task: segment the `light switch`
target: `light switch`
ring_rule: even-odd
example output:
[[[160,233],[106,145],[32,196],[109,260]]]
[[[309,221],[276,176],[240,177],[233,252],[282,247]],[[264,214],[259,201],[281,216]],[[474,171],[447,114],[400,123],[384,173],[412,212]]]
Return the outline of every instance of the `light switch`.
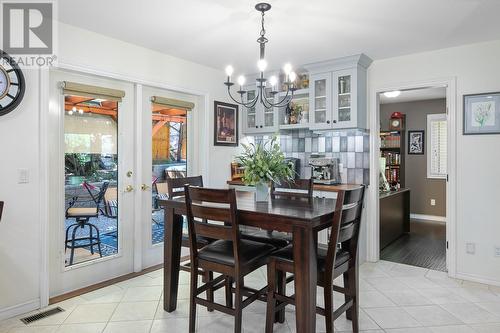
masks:
[[[435,206],[436,204],[436,200],[435,199],[431,199],[430,202],[431,206]]]
[[[474,255],[476,251],[475,247],[475,243],[466,243],[466,252],[467,254],[471,254]]]
[[[29,183],[29,173],[28,169],[18,169],[18,183],[20,184],[24,184]]]

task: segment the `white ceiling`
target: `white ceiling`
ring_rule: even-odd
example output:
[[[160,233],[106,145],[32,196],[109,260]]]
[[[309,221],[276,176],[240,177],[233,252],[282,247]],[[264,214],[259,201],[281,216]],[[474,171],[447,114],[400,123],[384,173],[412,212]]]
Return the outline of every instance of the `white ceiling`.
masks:
[[[270,68],[280,68],[287,60],[297,65],[360,53],[364,53],[374,59],[383,58],[500,38],[500,1],[496,0],[276,0],[269,0],[273,7],[266,17],[266,27],[270,41],[267,45],[267,58]],[[186,0],[182,1],[160,0],[59,0],[59,15],[61,21],[135,44],[223,70],[227,64],[233,64],[237,72],[255,72],[258,55],[259,15],[253,8],[257,1],[230,0]]]
[[[437,99],[446,97],[446,88],[429,88],[425,89],[420,89],[401,91],[401,93],[398,97],[390,98],[383,95],[385,94],[380,94],[380,104],[385,104],[407,102],[426,100]]]

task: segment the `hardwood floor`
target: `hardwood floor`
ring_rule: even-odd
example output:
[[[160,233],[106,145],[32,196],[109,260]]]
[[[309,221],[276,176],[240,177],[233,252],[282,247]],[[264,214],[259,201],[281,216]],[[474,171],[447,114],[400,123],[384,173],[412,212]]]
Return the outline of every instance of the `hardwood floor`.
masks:
[[[412,220],[410,223],[410,233],[401,237],[381,251],[380,259],[393,262],[442,271],[446,271],[446,224],[423,221],[418,221]]]

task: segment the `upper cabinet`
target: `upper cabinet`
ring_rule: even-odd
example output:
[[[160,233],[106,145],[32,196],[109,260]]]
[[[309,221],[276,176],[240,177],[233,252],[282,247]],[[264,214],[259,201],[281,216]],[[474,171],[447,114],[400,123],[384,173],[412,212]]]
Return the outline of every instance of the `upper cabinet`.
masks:
[[[359,55],[304,66],[310,72],[311,84],[310,89],[311,93],[310,106],[312,116],[309,128],[312,130],[317,130],[359,128],[366,128],[367,124],[366,119],[366,115],[367,111],[366,106],[366,70],[371,62],[369,58],[363,55]]]
[[[247,108],[242,106],[243,114],[243,133],[248,134],[271,133],[278,131],[278,113],[275,107],[267,108],[259,101],[253,107]],[[256,85],[244,87],[247,92],[245,99],[246,102],[253,100],[257,94],[257,89]],[[265,96],[268,101],[274,102],[274,98],[270,93],[271,89],[267,88],[265,90]]]
[[[289,108],[266,108],[259,102],[252,108],[243,108],[244,115],[243,120],[243,133],[248,134],[274,133],[280,130],[299,128],[307,128],[316,131],[335,129],[367,128],[367,69],[371,63],[371,59],[362,54],[303,66],[308,76],[308,87],[300,89],[295,93],[293,101]],[[257,88],[254,84],[252,88],[247,87],[247,100],[253,99],[257,93]],[[273,98],[266,89],[266,99],[278,101],[283,97],[285,93],[279,93]]]

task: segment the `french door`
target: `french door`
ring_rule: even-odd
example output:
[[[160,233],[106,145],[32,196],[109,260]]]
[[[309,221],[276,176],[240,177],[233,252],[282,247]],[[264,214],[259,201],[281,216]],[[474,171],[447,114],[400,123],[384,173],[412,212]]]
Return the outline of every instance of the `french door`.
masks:
[[[50,97],[48,124],[49,168],[49,293],[52,297],[132,272],[134,257],[134,195],[136,180],[135,161],[134,84],[120,81],[56,70],[49,73]]]
[[[200,165],[193,156],[199,152],[199,148],[188,144],[199,139],[199,118],[193,117],[199,97],[102,77],[59,70],[52,70],[49,75],[50,99],[48,122],[49,164],[49,295],[53,297],[162,263],[163,255],[164,216],[157,200],[166,194],[165,177],[182,177],[199,173]]]
[[[138,149],[138,171],[142,180],[138,201],[141,203],[140,217],[142,234],[142,267],[149,267],[162,263],[163,258],[164,212],[158,204],[158,199],[166,195],[167,190],[166,183],[166,177],[178,178],[193,174],[193,167],[192,158],[193,150],[191,146],[194,122],[192,109],[196,102],[196,97],[191,95],[183,94],[146,86],[138,86],[136,96],[142,100],[141,106],[142,110],[138,124],[140,136],[140,145]]]

